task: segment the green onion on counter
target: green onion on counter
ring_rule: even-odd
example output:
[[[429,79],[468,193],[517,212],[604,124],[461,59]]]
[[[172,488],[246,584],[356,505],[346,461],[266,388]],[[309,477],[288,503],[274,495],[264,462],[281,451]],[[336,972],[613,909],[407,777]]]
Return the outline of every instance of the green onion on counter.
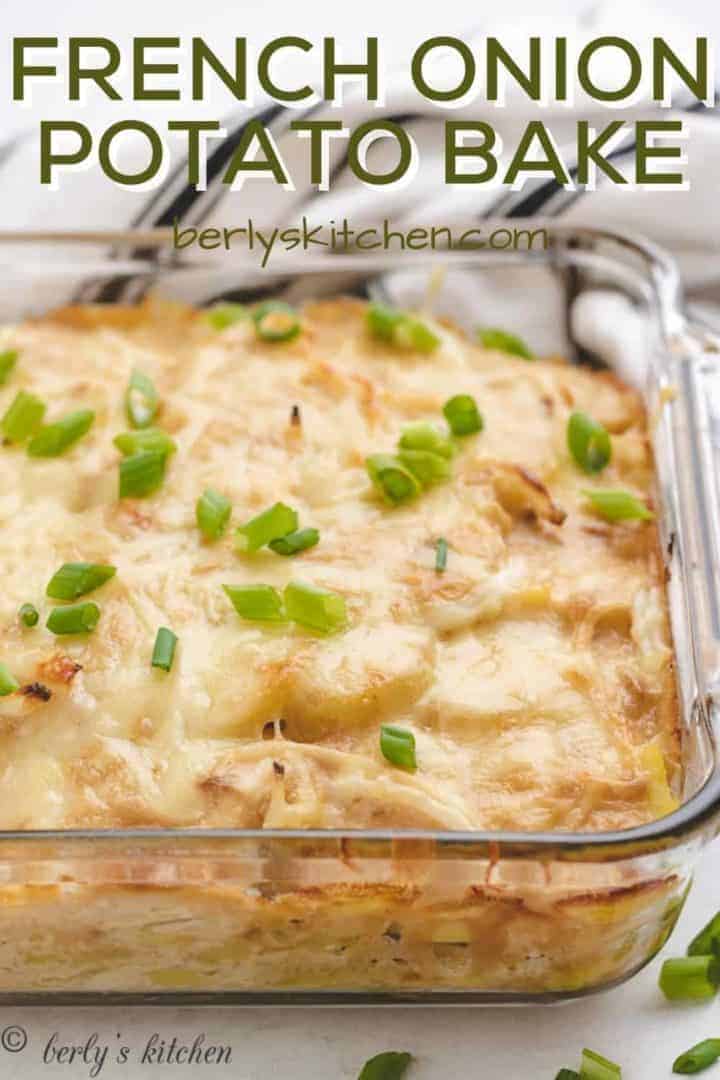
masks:
[[[563,1068],[556,1074],[555,1080],[581,1080],[580,1074],[577,1071],[565,1068]]]
[[[692,1074],[702,1071],[715,1063],[720,1057],[720,1039],[710,1038],[697,1044],[677,1057],[673,1064],[673,1072],[677,1074]]]
[[[702,929],[692,940],[689,945],[687,951],[688,956],[720,954],[720,912],[718,912]]]
[[[116,568],[110,565],[100,564],[94,564],[87,562],[65,563],[56,571],[47,586],[46,593],[50,598],[70,601],[78,598],[96,589],[112,578],[116,573]]]
[[[33,434],[42,422],[46,409],[45,404],[35,395],[26,391],[19,391],[11,404],[0,421],[0,431],[5,439],[11,443],[17,443],[22,442]]]
[[[205,537],[211,541],[217,540],[224,532],[230,519],[232,507],[229,499],[213,489],[207,488],[197,502],[196,507],[196,519],[198,526]]]
[[[676,957],[665,960],[662,966],[659,979],[660,989],[669,1000],[703,1001],[713,998],[717,993],[720,971],[720,961],[712,955],[695,955],[684,957]]]
[[[47,619],[46,626],[53,634],[60,635],[91,632],[96,626],[100,617],[100,609],[93,601],[81,603],[54,608]]]
[[[610,436],[605,427],[583,412],[573,412],[569,418],[567,426],[567,440],[568,448],[575,461],[585,472],[594,473],[601,471],[610,461],[612,449]]]
[[[171,669],[178,639],[174,632],[164,626],[158,629],[154,645],[151,661],[151,666],[169,672]]]
[[[380,748],[383,755],[390,763],[402,768],[413,770],[417,769],[415,735],[411,732],[395,725],[382,725],[380,733]]]
[[[583,1049],[582,1054],[580,1075],[582,1080],[621,1080],[622,1071],[620,1066],[597,1053],[588,1049]]]
[[[413,1059],[409,1053],[391,1051],[382,1053],[368,1060],[359,1074],[358,1080],[400,1080],[405,1074],[408,1067]]]

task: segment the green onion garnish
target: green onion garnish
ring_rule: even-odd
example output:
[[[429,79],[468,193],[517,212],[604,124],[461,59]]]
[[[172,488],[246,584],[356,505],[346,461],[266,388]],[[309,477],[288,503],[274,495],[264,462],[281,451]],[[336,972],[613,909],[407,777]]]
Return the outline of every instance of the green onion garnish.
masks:
[[[285,615],[283,609],[282,599],[277,589],[267,584],[254,584],[244,586],[222,585],[223,589],[233,605],[238,615],[247,620],[268,621],[285,621]]]
[[[720,1039],[710,1038],[699,1043],[677,1057],[673,1064],[673,1072],[677,1074],[693,1074],[704,1070],[716,1062],[720,1057]]]
[[[395,326],[394,341],[399,346],[425,353],[432,353],[440,344],[440,339],[429,326],[421,320],[413,316],[406,316]]]
[[[582,1053],[581,1068],[581,1080],[621,1080],[622,1072],[619,1065],[588,1049],[584,1049]]]
[[[10,349],[0,352],[0,385],[4,385],[14,368],[16,364],[18,356],[18,351],[13,349]]]
[[[436,572],[441,573],[445,571],[447,565],[448,545],[447,541],[443,538],[439,538],[436,543],[436,557],[435,566]]]
[[[289,304],[279,301],[266,301],[253,310],[252,316],[257,336],[262,340],[268,342],[287,342],[298,336],[301,330],[301,322],[295,310]]]
[[[454,396],[446,402],[443,408],[443,413],[453,434],[460,437],[478,433],[483,430],[484,422],[474,397],[466,393]]]
[[[401,1080],[412,1060],[412,1054],[392,1051],[379,1054],[367,1061],[359,1075],[358,1080]]]
[[[177,636],[169,629],[164,626],[158,629],[154,645],[151,662],[151,666],[169,672],[172,666],[177,642]]]
[[[50,614],[46,623],[47,628],[56,635],[83,633],[91,632],[97,624],[100,617],[100,608],[93,602],[83,602],[76,604],[56,607]]]
[[[319,530],[310,527],[295,531],[271,541],[269,545],[270,549],[277,554],[284,556],[291,556],[297,554],[314,546],[319,542]]]
[[[455,451],[455,447],[451,441],[431,423],[418,422],[406,426],[403,431],[398,444],[400,449],[407,450],[418,450],[429,451],[448,459],[453,458]]]
[[[119,463],[119,498],[132,497],[145,497],[157,490],[163,483],[166,469],[167,453],[154,450],[140,452],[125,458]]]
[[[659,987],[669,1000],[705,1000],[715,997],[718,985],[718,960],[712,956],[692,956],[668,959],[664,962],[659,977]]]
[[[536,358],[525,342],[518,336],[498,328],[479,328],[477,332],[478,339],[485,348],[497,350],[529,360]]]
[[[380,735],[380,748],[383,755],[388,761],[395,765],[406,769],[413,770],[417,768],[415,749],[415,738],[412,732],[394,725],[382,725]]]
[[[621,490],[595,488],[582,491],[593,507],[602,517],[611,522],[636,519],[643,520],[653,520],[654,515],[641,500],[629,492]]]
[[[34,605],[30,603],[24,603],[20,608],[18,613],[20,620],[25,627],[30,628],[34,627],[39,622],[39,615],[38,611]]]
[[[209,540],[217,540],[224,532],[230,518],[232,508],[230,500],[220,493],[213,489],[207,488],[197,502],[196,507],[196,518],[198,526],[205,537]]]
[[[426,323],[416,317],[382,304],[374,303],[367,308],[366,321],[369,332],[376,338],[404,348],[408,348],[427,353],[434,351],[440,343],[440,339]]]
[[[581,1076],[577,1071],[565,1068],[563,1068],[556,1074],[555,1080],[581,1080]]]
[[[207,321],[215,330],[222,331],[237,322],[249,318],[249,311],[244,305],[236,303],[227,302],[225,303],[219,303],[213,306],[206,312],[205,317]]]
[[[74,600],[96,589],[114,576],[116,572],[115,566],[85,562],[65,563],[52,577],[45,591],[50,598],[69,601]]]
[[[167,433],[157,428],[148,428],[119,434],[112,441],[124,456],[128,456],[147,451],[157,451],[169,456],[177,450],[177,444]]]
[[[69,414],[60,420],[48,425],[41,427],[31,440],[27,449],[29,455],[37,457],[55,457],[61,455],[88,432],[95,419],[95,413],[91,410],[83,409]]]
[[[236,544],[239,550],[245,552],[253,552],[268,544],[272,541],[296,530],[298,526],[298,514],[285,504],[278,502],[240,527],[236,531]]]
[[[702,930],[692,939],[686,953],[690,956],[700,955],[705,956],[720,953],[720,911],[702,928]]]
[[[285,608],[289,618],[300,625],[325,633],[333,633],[344,629],[347,620],[345,599],[342,595],[300,582],[291,582],[285,587],[284,594]]]
[[[397,504],[412,498],[419,494],[421,487],[415,475],[395,456],[387,454],[376,454],[366,459],[366,466],[370,479],[378,490],[383,494],[387,501]]]
[[[610,462],[612,450],[610,435],[602,425],[583,412],[573,412],[569,418],[567,426],[567,441],[568,449],[578,465],[586,472],[591,473],[599,472]]]
[[[159,407],[159,396],[152,380],[146,375],[136,369],[131,374],[125,397],[125,408],[128,421],[133,428],[148,428],[156,417]]]
[[[401,464],[414,475],[422,486],[428,486],[447,480],[451,474],[451,461],[431,451],[419,450],[399,450],[397,457]]]
[[[4,663],[0,663],[0,696],[7,696],[15,692],[19,689],[19,684]]]
[[[46,406],[37,396],[25,391],[20,390],[0,421],[0,430],[6,440],[12,443],[22,442],[32,434],[42,421],[45,413]]]

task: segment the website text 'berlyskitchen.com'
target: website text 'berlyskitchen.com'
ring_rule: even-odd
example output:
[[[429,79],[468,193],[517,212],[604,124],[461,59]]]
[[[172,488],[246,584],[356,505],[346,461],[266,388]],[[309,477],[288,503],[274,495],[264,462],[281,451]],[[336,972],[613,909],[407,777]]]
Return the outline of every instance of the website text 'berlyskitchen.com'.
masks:
[[[185,227],[176,219],[173,224],[173,249],[178,250],[196,247],[206,251],[242,248],[257,255],[263,268],[267,266],[272,256],[281,252],[327,250],[334,253],[343,252],[457,250],[484,249],[526,251],[547,249],[549,241],[546,229],[499,227],[487,231],[480,227],[421,226],[395,227],[386,219],[374,226],[352,227],[346,219],[313,225],[305,216],[295,226],[259,227],[249,218],[243,226],[229,227]]]

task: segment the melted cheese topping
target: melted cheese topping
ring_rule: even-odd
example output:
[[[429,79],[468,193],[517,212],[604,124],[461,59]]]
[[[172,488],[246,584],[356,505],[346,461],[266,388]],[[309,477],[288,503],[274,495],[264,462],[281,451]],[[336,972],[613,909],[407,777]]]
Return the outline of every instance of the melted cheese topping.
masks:
[[[0,344],[21,351],[16,371],[0,393],[0,413],[22,387],[47,400],[49,420],[80,406],[97,410],[91,433],[57,459],[32,459],[19,447],[0,450],[0,658],[26,687],[40,682],[52,695],[24,692],[0,699],[0,827],[5,828],[148,826],[329,827],[600,830],[640,824],[672,808],[680,774],[677,711],[661,564],[653,523],[607,524],[591,513],[580,491],[594,483],[571,462],[564,441],[570,411],[587,410],[613,434],[613,461],[597,482],[651,498],[653,473],[643,409],[636,395],[613,378],[555,362],[529,362],[475,346],[449,326],[437,326],[443,344],[430,356],[394,349],[367,336],[362,303],[342,300],[308,305],[302,335],[289,344],[262,343],[248,320],[219,333],[194,311],[148,305],[140,310],[71,308],[47,320],[3,329]],[[442,404],[455,393],[473,393],[485,417],[483,433],[463,440],[450,480],[400,508],[384,505],[370,486],[364,464],[367,454],[393,450],[405,422],[442,419]],[[126,428],[122,402],[130,371],[136,366],[153,378],[164,402],[159,422],[179,443],[161,490],[147,499],[118,501],[116,434]],[[206,486],[223,491],[233,503],[233,527],[281,499],[321,532],[320,545],[293,558],[235,552],[231,528],[217,544],[204,543],[195,523],[195,502]],[[296,627],[239,620],[220,585],[265,582],[281,588],[292,577],[344,594],[350,615],[347,632],[325,639]],[[90,597],[103,609],[98,628],[86,637],[54,637],[45,627],[47,582],[61,563],[81,560],[113,564],[118,574]],[[418,769],[413,774],[392,766],[379,752],[379,726],[397,722],[416,734]],[[172,627],[180,639],[172,673],[150,669],[153,641],[160,625]],[[42,609],[40,626],[23,630],[16,613],[25,600]],[[438,536],[450,542],[446,573],[433,569]],[[300,406],[301,425],[290,423],[292,405]]]

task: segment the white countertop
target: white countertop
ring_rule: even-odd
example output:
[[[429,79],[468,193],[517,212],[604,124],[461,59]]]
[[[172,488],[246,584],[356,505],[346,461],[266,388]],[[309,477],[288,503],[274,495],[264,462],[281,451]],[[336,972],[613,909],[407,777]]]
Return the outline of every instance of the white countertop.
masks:
[[[406,1080],[553,1080],[560,1066],[577,1067],[582,1046],[588,1046],[623,1064],[623,1080],[671,1080],[671,1065],[677,1054],[704,1038],[720,1036],[719,1002],[696,1006],[672,1006],[665,1002],[656,986],[661,957],[623,987],[602,995],[560,1006],[496,1008],[217,1008],[108,1008],[0,1009],[0,1045],[23,1036],[7,1029],[20,1024],[27,1035],[27,1047],[16,1054],[0,1049],[0,1075],[6,1080],[47,1080],[52,1076],[78,1078],[91,1076],[92,1059],[64,1065],[43,1063],[43,1052],[50,1037],[58,1031],[60,1043],[82,1045],[96,1032],[98,1046],[109,1045],[108,1058],[98,1076],[111,1079],[128,1076],[140,1080],[162,1077],[230,1078],[243,1080],[355,1080],[365,1059],[387,1049],[409,1050],[418,1058]],[[720,906],[720,842],[705,854],[677,930],[661,956],[684,952],[687,942]],[[231,1063],[198,1065],[141,1063],[143,1049],[156,1031],[168,1045],[174,1036],[189,1045],[197,1035],[205,1035],[205,1046],[231,1047]],[[122,1045],[129,1047],[128,1066],[113,1061]]]

